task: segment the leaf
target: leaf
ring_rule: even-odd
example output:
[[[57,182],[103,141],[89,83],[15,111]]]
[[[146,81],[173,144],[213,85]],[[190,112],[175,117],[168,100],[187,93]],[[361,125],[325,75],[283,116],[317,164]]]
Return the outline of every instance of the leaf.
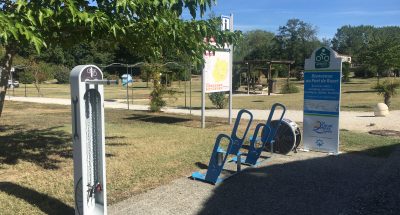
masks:
[[[40,25],[43,25],[43,14],[41,10],[39,12],[39,21]]]

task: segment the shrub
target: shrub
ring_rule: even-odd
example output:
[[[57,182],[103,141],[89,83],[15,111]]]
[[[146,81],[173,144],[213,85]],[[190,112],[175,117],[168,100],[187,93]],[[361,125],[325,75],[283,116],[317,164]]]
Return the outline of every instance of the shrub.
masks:
[[[60,84],[64,84],[69,83],[70,70],[67,67],[63,66],[56,66],[55,69],[56,71],[54,73],[54,78],[57,79],[59,85]]]
[[[296,86],[293,84],[289,82],[286,82],[283,86],[281,90],[281,93],[284,94],[298,93],[300,91],[297,86]]]
[[[35,78],[32,73],[28,71],[25,71],[19,74],[19,81],[24,84],[32,84],[35,80]]]
[[[150,111],[155,112],[159,112],[161,109],[162,108],[166,106],[166,102],[163,98],[163,96],[166,92],[164,87],[163,86],[159,86],[154,88],[150,95],[150,108],[149,106]]]
[[[375,72],[371,70],[367,67],[365,66],[361,66],[363,67],[359,67],[351,69],[354,73],[354,76],[360,78],[367,78],[376,77],[376,72]]]
[[[342,68],[343,77],[342,80],[344,82],[350,82],[350,64],[348,62],[344,62]]]
[[[384,103],[389,107],[391,103],[391,98],[397,94],[397,89],[399,89],[400,87],[400,81],[398,81],[393,79],[389,79],[391,80],[386,80],[382,82],[384,83],[378,83],[373,89],[377,90],[379,95],[383,95],[384,99]]]
[[[228,99],[225,96],[225,92],[217,92],[209,94],[209,99],[211,100],[212,104],[216,106],[216,108],[221,109],[223,109],[226,105],[228,103]]]

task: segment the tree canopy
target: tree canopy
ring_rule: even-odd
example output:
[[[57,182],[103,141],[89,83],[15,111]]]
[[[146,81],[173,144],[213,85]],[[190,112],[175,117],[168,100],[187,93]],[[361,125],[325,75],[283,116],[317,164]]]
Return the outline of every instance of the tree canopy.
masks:
[[[196,16],[202,16],[206,10],[214,4],[214,0],[137,0],[133,1],[123,0],[99,0],[95,1],[79,0],[47,0],[39,1],[19,0],[15,1],[7,0],[0,0],[0,43],[5,47],[5,53],[0,63],[3,70],[0,83],[0,116],[4,104],[8,75],[12,65],[13,56],[21,49],[32,45],[39,53],[43,48],[56,46],[65,47],[72,46],[78,42],[89,39],[89,42],[94,40],[101,39],[114,41],[143,56],[150,62],[161,62],[168,56],[188,55],[191,60],[199,62],[205,49],[214,48],[203,43],[203,39],[212,37],[216,39],[217,43],[222,44],[227,41],[233,42],[238,35],[219,30],[219,19],[203,20],[196,20]],[[189,20],[183,20],[179,17],[186,8],[193,18]]]

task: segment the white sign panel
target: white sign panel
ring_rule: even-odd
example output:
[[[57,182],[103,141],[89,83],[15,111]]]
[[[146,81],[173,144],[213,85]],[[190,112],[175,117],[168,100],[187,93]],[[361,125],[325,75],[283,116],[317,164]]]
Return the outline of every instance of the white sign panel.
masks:
[[[339,154],[339,124],[340,102],[341,89],[342,61],[336,52],[329,48],[321,47],[314,51],[310,59],[306,59],[305,63],[304,80],[304,120],[303,118],[304,128],[303,134],[304,148],[307,150],[312,150]]]
[[[226,51],[216,51],[214,52],[208,52],[204,55],[205,63],[204,70],[203,70],[205,85],[205,93],[219,92],[226,91],[230,91],[230,81],[231,77],[230,70],[230,53]]]
[[[222,30],[229,30],[231,29],[230,18],[232,17],[228,16],[221,16],[221,22],[222,20],[221,26],[222,24],[221,29]]]

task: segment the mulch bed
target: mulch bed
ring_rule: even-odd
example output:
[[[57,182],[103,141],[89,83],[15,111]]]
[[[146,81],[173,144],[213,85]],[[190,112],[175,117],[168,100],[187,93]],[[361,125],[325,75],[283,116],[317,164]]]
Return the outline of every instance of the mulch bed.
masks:
[[[400,137],[400,131],[392,130],[372,130],[367,133],[369,133],[375,135],[385,136],[389,136]]]

